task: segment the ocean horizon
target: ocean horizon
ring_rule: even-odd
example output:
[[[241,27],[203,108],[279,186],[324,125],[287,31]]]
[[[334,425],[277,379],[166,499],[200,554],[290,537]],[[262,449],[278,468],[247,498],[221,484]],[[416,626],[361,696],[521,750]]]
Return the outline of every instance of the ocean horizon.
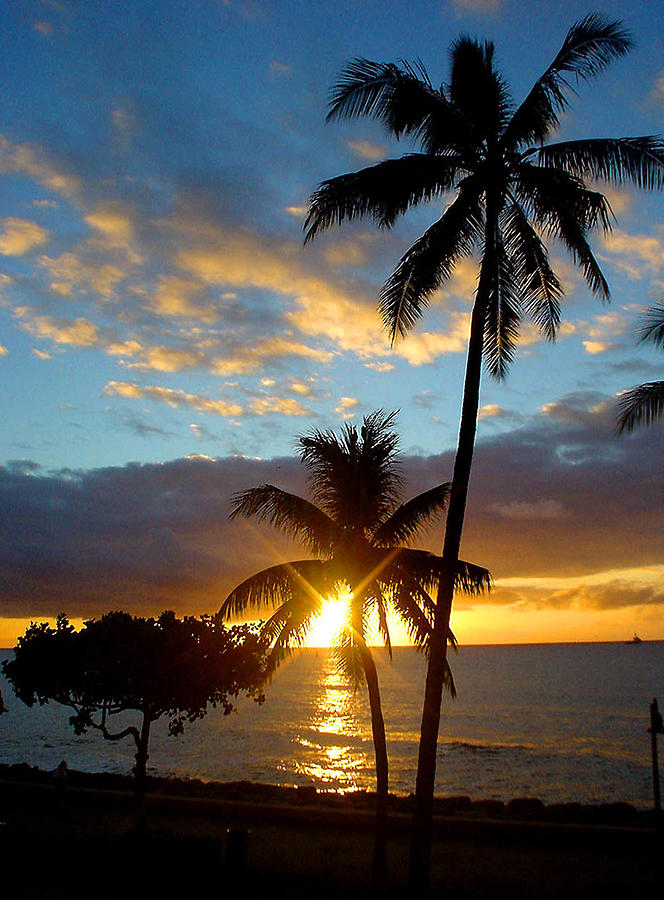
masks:
[[[436,795],[507,800],[535,795],[545,802],[601,803],[623,801],[644,809],[653,805],[648,704],[660,692],[664,706],[664,641],[646,641],[638,645],[622,642],[596,642],[464,645],[450,657],[458,692],[457,700],[444,697],[438,748]],[[182,737],[169,737],[163,720],[154,727],[149,764],[150,774],[220,781],[244,780],[288,786],[309,785],[326,792],[374,789],[373,750],[368,702],[364,688],[355,693],[338,675],[326,648],[297,650],[280,668],[267,688],[264,705],[241,697],[237,712],[228,717],[214,709],[202,720],[187,726]],[[0,718],[0,763],[25,762],[49,770],[65,759],[72,769],[128,774],[133,763],[132,742],[105,742],[94,730],[77,738],[68,724],[69,710],[54,704],[30,709],[17,700],[6,681],[0,682],[8,713]],[[390,760],[390,791],[401,795],[413,792],[426,661],[414,648],[396,646],[391,663],[383,647],[376,650]]]

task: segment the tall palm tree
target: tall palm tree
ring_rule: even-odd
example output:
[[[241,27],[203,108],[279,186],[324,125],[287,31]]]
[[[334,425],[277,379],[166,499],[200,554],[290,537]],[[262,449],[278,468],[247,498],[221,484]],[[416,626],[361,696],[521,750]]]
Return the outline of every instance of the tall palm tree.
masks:
[[[660,418],[664,412],[664,381],[657,381],[642,384],[622,394],[619,401],[618,408],[617,428],[619,433],[630,432],[640,425],[648,426]],[[646,312],[643,325],[640,331],[640,342],[650,341],[660,348],[664,348],[664,305],[655,305]]]
[[[450,83],[435,87],[421,63],[378,63],[359,58],[346,67],[332,91],[328,120],[366,116],[379,120],[393,136],[411,138],[421,150],[323,182],[311,197],[305,242],[331,226],[369,215],[382,228],[390,228],[401,214],[422,201],[443,201],[443,213],[406,252],[380,292],[379,307],[392,340],[404,336],[419,319],[431,296],[448,280],[460,258],[476,253],[480,261],[472,311],[460,427],[443,545],[444,573],[438,587],[421,729],[410,871],[411,887],[427,886],[436,752],[456,561],[459,553],[476,430],[482,359],[493,377],[503,380],[511,364],[523,315],[529,316],[547,339],[554,340],[560,320],[561,284],[552,268],[545,241],[553,238],[565,247],[582,272],[592,292],[607,300],[610,289],[588,242],[592,231],[610,231],[612,214],[607,198],[589,186],[596,178],[614,184],[631,183],[648,190],[661,187],[664,180],[664,141],[654,136],[589,139],[544,144],[559,126],[559,114],[567,109],[574,84],[594,76],[631,47],[631,39],[621,23],[593,13],[572,26],[554,60],[518,106],[514,104],[505,80],[494,66],[494,44],[461,37],[452,44]]]
[[[388,790],[388,764],[385,731],[376,666],[367,639],[368,620],[375,615],[381,637],[391,654],[388,614],[392,610],[403,620],[415,645],[427,651],[432,633],[433,605],[429,593],[441,575],[441,557],[407,546],[426,522],[446,506],[450,484],[441,484],[400,504],[401,476],[397,457],[399,437],[392,429],[396,415],[377,412],[364,418],[361,430],[347,423],[340,434],[316,430],[298,439],[300,459],[308,470],[313,502],[269,484],[247,490],[235,496],[232,517],[241,515],[265,520],[282,532],[306,543],[314,557],[272,566],[246,579],[230,593],[219,613],[227,618],[251,609],[272,611],[262,628],[272,642],[272,661],[275,666],[291,644],[302,644],[325,599],[343,585],[350,589],[348,622],[334,651],[339,666],[357,687],[364,679],[368,689],[376,767],[376,835],[373,866],[374,880],[384,879]],[[456,586],[472,595],[490,586],[488,571],[461,561],[456,568]],[[451,693],[455,689],[448,664],[442,678]]]

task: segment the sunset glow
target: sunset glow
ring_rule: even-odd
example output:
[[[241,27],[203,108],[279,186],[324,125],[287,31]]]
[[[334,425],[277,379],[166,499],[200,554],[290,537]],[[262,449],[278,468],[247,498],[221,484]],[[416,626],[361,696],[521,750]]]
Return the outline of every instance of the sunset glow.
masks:
[[[579,0],[529,5],[528,16],[508,2],[392,3],[382,17],[372,4],[354,3],[352,17],[331,1],[319,3],[310,17],[294,2],[174,3],[104,4],[30,0],[3,4],[7,101],[0,111],[0,375],[3,383],[0,444],[0,520],[1,524],[0,645],[12,646],[31,621],[52,620],[62,610],[76,623],[118,607],[140,615],[216,613],[234,586],[266,566],[306,556],[301,543],[229,518],[229,499],[252,485],[273,484],[307,495],[293,437],[314,427],[335,429],[376,409],[396,410],[408,497],[452,478],[470,313],[477,282],[477,258],[464,257],[406,338],[391,344],[377,311],[376,296],[403,252],[441,213],[440,197],[381,232],[370,218],[335,228],[302,245],[308,200],[322,181],[417,149],[407,135],[397,142],[369,119],[325,122],[330,88],[350,59],[423,61],[435,86],[449,77],[445,49],[461,33],[495,41],[497,63],[519,104],[558,49],[569,25],[589,11]],[[661,529],[662,425],[617,436],[615,407],[622,391],[663,377],[662,349],[637,341],[644,308],[661,300],[664,281],[664,193],[601,184],[617,217],[611,232],[592,235],[592,248],[611,289],[611,305],[597,302],[561,245],[552,247],[551,261],[565,291],[556,345],[525,323],[508,377],[500,382],[483,374],[477,437],[461,555],[491,570],[493,594],[455,603],[455,630],[463,643],[664,637],[664,548]],[[614,9],[634,38],[634,49],[584,86],[561,118],[557,141],[664,131],[661,4],[646,1]],[[328,646],[343,621],[342,603],[328,600],[308,639],[311,646]],[[424,535],[422,547],[440,553],[442,523]],[[408,640],[398,622],[390,623],[395,646]]]
[[[337,596],[328,597],[324,602],[320,613],[314,621],[307,640],[307,645],[311,647],[330,647],[341,630],[347,623],[347,617],[350,594],[341,594]]]

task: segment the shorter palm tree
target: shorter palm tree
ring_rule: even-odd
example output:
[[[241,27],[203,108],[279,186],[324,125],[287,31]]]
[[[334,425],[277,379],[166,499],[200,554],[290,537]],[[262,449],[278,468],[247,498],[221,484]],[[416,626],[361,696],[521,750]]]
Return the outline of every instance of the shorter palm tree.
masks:
[[[439,485],[400,504],[401,474],[397,458],[398,436],[392,429],[396,416],[378,411],[364,418],[361,430],[347,423],[340,434],[316,430],[298,439],[300,459],[308,470],[312,502],[267,483],[235,495],[231,517],[246,516],[265,520],[282,532],[304,542],[314,557],[271,566],[251,576],[233,590],[219,611],[224,618],[245,614],[249,610],[268,610],[271,614],[262,627],[272,644],[271,664],[275,668],[292,645],[302,645],[326,598],[348,588],[347,622],[333,650],[341,671],[356,687],[367,681],[376,764],[377,804],[373,871],[376,882],[384,879],[388,790],[388,766],[385,731],[376,666],[367,640],[370,620],[375,617],[381,637],[391,655],[388,613],[393,612],[403,621],[415,646],[428,650],[435,607],[430,595],[441,575],[442,559],[434,554],[407,546],[427,522],[444,508],[449,494],[449,483]],[[489,587],[490,577],[488,571],[460,560],[457,571],[456,587],[472,595]],[[444,679],[449,690],[454,693],[453,678],[447,665]]]
[[[618,406],[617,428],[619,433],[630,432],[639,426],[648,426],[660,418],[664,412],[664,381],[656,381],[639,385],[632,389],[621,394]],[[651,342],[660,348],[664,348],[664,305],[660,304],[650,308],[646,313],[643,325],[640,331],[640,342]]]

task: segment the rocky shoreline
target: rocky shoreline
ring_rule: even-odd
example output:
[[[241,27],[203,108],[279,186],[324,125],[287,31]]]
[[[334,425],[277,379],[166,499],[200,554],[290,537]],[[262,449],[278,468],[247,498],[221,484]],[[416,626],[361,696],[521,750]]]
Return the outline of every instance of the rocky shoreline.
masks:
[[[640,810],[627,803],[619,802],[596,804],[567,803],[547,804],[537,797],[518,797],[506,802],[494,799],[472,799],[468,796],[436,797],[434,804],[434,815],[441,817],[451,816],[473,819],[544,822],[571,824],[646,827],[655,821],[655,810]],[[362,790],[344,793],[318,791],[314,786],[288,787],[247,781],[225,782],[205,781],[195,778],[184,778],[148,776],[147,791],[153,797],[214,800],[239,803],[282,805],[292,807],[312,806],[329,809],[367,811],[373,809],[375,794]],[[133,777],[129,775],[84,772],[69,769],[67,775],[67,784],[74,788],[131,793],[133,789]],[[25,763],[0,765],[0,782],[48,785],[55,785],[55,774]],[[413,797],[390,794],[390,808],[394,813],[408,814],[413,809]]]

